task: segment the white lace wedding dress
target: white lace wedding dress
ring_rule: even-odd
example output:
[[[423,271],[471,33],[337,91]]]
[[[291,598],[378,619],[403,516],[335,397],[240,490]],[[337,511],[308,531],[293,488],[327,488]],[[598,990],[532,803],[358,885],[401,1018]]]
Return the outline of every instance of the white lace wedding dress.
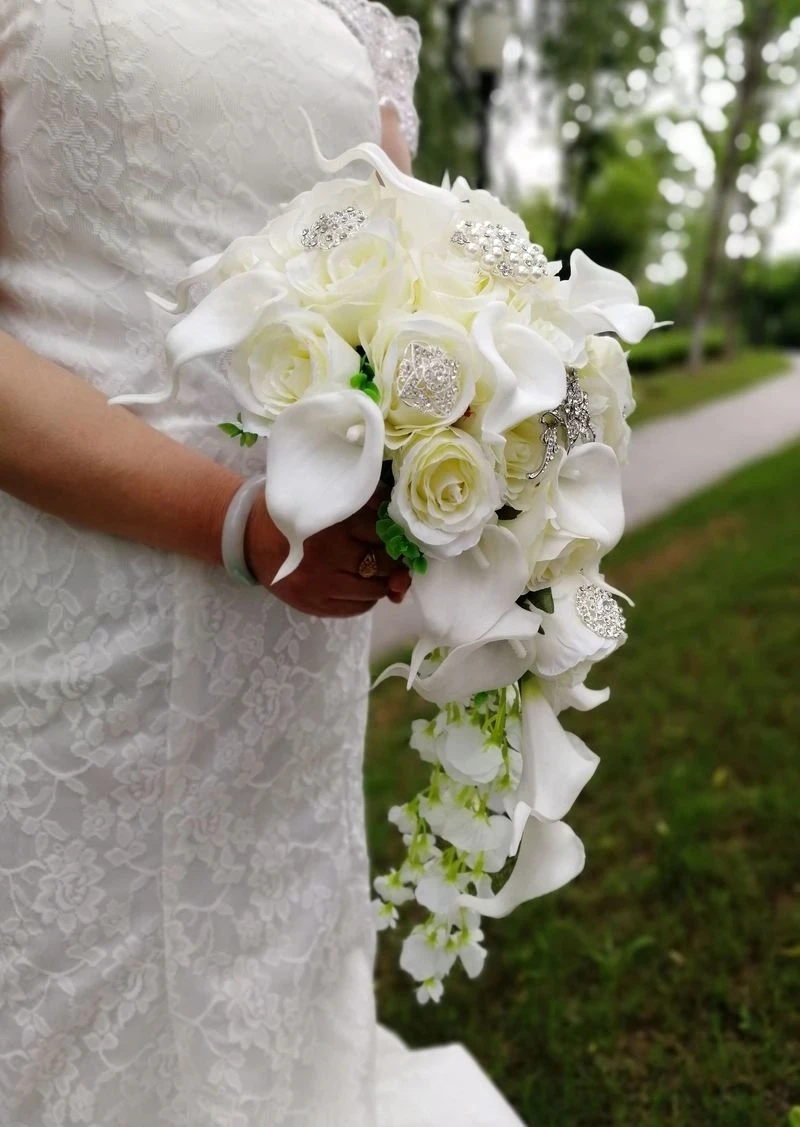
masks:
[[[434,1127],[498,1127],[519,1122],[464,1051],[454,1047],[413,1054],[376,1028],[372,992],[373,937],[363,823],[361,760],[368,685],[366,659],[368,624],[313,620],[291,611],[263,591],[237,588],[222,571],[69,525],[0,493],[0,1122],[3,1127]],[[379,98],[393,98],[412,141],[415,121],[411,99],[418,44],[416,26],[362,0],[5,0],[0,13],[0,83],[5,109],[5,206],[9,243],[0,278],[16,303],[0,312],[0,328],[88,379],[106,394],[151,390],[163,381],[162,343],[169,320],[146,299],[145,290],[168,294],[190,262],[259,227],[280,203],[318,179],[300,106],[310,113],[322,146],[330,154],[379,135]],[[231,406],[214,366],[197,364],[176,404],[141,410],[151,424],[247,474],[260,469],[261,453],[242,450],[216,429]]]

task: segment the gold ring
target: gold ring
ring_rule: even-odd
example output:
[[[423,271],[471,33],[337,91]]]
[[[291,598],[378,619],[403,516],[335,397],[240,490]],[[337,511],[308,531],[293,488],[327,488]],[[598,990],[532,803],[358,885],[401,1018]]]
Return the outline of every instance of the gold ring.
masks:
[[[373,578],[378,572],[378,568],[377,559],[374,551],[370,550],[364,557],[359,565],[358,570],[359,576],[365,579]]]

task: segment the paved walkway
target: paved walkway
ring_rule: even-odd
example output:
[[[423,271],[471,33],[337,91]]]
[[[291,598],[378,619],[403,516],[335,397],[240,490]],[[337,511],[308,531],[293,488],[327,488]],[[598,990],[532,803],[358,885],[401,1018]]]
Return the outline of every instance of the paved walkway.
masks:
[[[759,459],[800,437],[800,356],[795,355],[790,372],[732,396],[718,399],[684,414],[668,416],[640,426],[633,431],[628,464],[623,468],[623,486],[627,526],[633,528],[661,515],[686,498],[702,490],[745,464]]]
[[[800,437],[800,354],[794,354],[790,372],[732,396],[719,399],[683,414],[658,419],[634,428],[627,465],[623,469],[623,490],[628,528],[636,527],[668,511],[682,500],[702,490],[749,462],[755,461]],[[404,609],[385,604],[376,613],[373,636],[373,656],[380,656],[402,646],[415,627]]]

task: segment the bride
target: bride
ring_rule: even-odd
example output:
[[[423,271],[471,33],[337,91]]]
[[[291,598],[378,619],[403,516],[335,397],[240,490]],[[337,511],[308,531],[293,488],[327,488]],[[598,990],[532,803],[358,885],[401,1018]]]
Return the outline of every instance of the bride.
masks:
[[[397,163],[407,164],[417,136],[412,97],[419,43],[416,25],[367,0],[6,0],[0,16],[5,231],[0,262],[0,1029],[0,1121],[4,1127],[425,1127],[491,1127],[520,1122],[464,1051],[456,1047],[412,1053],[376,1025],[372,992],[373,933],[364,835],[361,772],[367,693],[368,612],[381,597],[401,601],[410,582],[381,552],[370,508],[309,542],[302,567],[281,584],[270,584],[287,548],[260,499],[237,516],[230,505],[262,459],[217,430],[230,405],[218,369],[197,363],[178,402],[130,411],[106,401],[120,392],[147,392],[165,381],[161,346],[169,320],[146,298],[146,291],[168,294],[189,263],[258,228],[278,207],[318,178],[301,110],[305,108],[327,153],[378,138]],[[225,560],[222,567],[222,527],[234,538]]]

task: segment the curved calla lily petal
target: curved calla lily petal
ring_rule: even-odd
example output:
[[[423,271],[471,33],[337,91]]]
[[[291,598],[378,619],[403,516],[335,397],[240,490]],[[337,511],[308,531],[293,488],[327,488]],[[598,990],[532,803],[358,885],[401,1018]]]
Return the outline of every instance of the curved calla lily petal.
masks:
[[[346,150],[334,158],[326,158],[320,149],[312,122],[305,110],[301,108],[300,112],[305,119],[309,129],[315,160],[322,171],[334,173],[342,170],[355,161],[363,161],[369,164],[380,176],[384,183],[405,192],[440,202],[449,194],[439,187],[427,183],[402,172],[385,152],[377,144],[370,142],[363,143]]]
[[[257,268],[231,277],[218,285],[186,316],[169,331],[166,340],[167,355],[173,370],[200,356],[218,353],[241,344],[256,328],[265,310],[272,304],[285,299],[287,291],[282,279],[270,269]]]
[[[476,693],[510,685],[518,680],[531,664],[535,640],[543,617],[540,613],[515,606],[478,640],[451,649],[442,662],[430,673],[409,677],[412,668],[406,663],[393,664],[376,679],[376,685],[391,676],[405,676],[408,680],[408,687],[414,689],[425,699],[441,706],[451,702],[467,701]]]
[[[578,589],[587,584],[604,586],[600,577],[589,577],[583,574],[579,574],[558,579],[552,583],[553,611],[543,622],[543,634],[538,640],[533,671],[539,676],[545,678],[558,677],[585,662],[597,662],[605,659],[627,640],[624,632],[615,638],[604,638],[589,627],[581,618],[577,611],[576,596]]]
[[[623,533],[625,520],[622,496],[620,467],[612,448],[599,444],[586,444],[575,448],[563,459],[558,476],[557,487],[553,494],[554,522],[558,529],[573,536],[596,541],[604,554],[617,544]]]
[[[384,447],[384,425],[381,411],[369,397],[358,391],[343,390],[306,398],[284,410],[274,422],[268,443],[266,493],[267,505],[272,519],[289,542],[289,553],[273,582],[283,579],[297,567],[303,558],[303,542],[310,536],[351,516],[367,503],[379,483]]]
[[[134,404],[141,405],[165,403],[176,394],[178,386],[178,370],[184,364],[201,356],[218,353],[241,344],[256,327],[263,312],[271,303],[282,300],[288,292],[275,272],[256,269],[230,278],[216,287],[186,316],[169,331],[166,338],[166,351],[171,377],[169,385],[160,391],[143,394],[120,395],[109,401],[113,404],[125,405]]]
[[[431,559],[426,573],[415,578],[411,591],[421,614],[421,636],[414,649],[411,661],[412,676],[416,676],[420,664],[432,650],[441,646],[457,646],[477,640],[493,627],[503,615],[511,609],[525,589],[529,569],[518,542],[511,532],[498,526],[487,526],[477,547],[446,561]]]
[[[579,711],[586,712],[606,703],[610,698],[610,688],[596,689],[589,689],[585,683],[574,685],[563,684],[561,678],[556,678],[552,680],[540,680],[540,686],[542,691],[556,715],[569,708]]]
[[[588,333],[599,333],[611,330],[630,343],[639,342],[655,325],[655,315],[648,307],[640,305],[636,289],[629,280],[617,272],[598,265],[581,250],[574,250],[570,259],[571,275],[568,284],[567,309],[578,316]]]
[[[527,804],[536,817],[556,822],[566,815],[580,792],[595,772],[599,759],[577,736],[564,731],[556,715],[534,678],[526,678],[522,684],[522,778],[513,798]]]
[[[485,432],[499,435],[527,419],[558,406],[566,395],[566,374],[560,356],[552,345],[532,329],[520,324],[508,321],[506,306],[501,302],[493,302],[474,320],[473,333],[478,347],[492,369],[495,381],[494,393],[483,415],[482,424]]]
[[[519,849],[518,859],[509,879],[496,895],[484,898],[466,894],[459,895],[458,905],[491,918],[503,918],[523,903],[561,888],[572,880],[583,870],[585,863],[585,850],[580,840],[565,822],[541,822],[532,816],[526,823]]]

